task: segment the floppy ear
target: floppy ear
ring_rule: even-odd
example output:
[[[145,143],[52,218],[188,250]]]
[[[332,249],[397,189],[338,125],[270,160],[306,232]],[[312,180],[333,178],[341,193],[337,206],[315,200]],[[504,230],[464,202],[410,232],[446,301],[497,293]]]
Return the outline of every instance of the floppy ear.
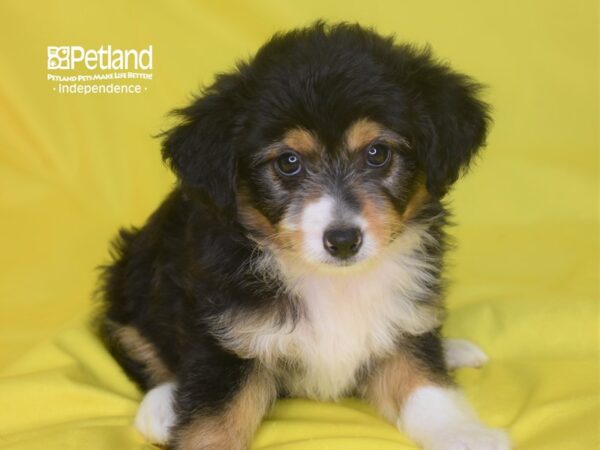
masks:
[[[428,191],[434,196],[441,197],[447,192],[449,188],[468,167],[473,157],[484,144],[490,119],[488,112],[489,106],[478,98],[481,86],[466,76],[454,72],[448,67],[433,61],[427,50],[421,60],[418,68],[413,73],[419,98],[417,102],[419,110],[418,115],[417,157],[426,174]]]
[[[220,75],[213,85],[205,91],[203,96],[196,99],[190,106],[174,111],[175,114],[183,119],[181,123],[165,133],[162,145],[162,156],[178,177],[184,187],[193,189],[206,202],[221,212],[229,213],[234,211],[236,183],[236,158],[233,142],[235,131],[235,121],[238,107],[235,94],[238,84],[238,74]]]

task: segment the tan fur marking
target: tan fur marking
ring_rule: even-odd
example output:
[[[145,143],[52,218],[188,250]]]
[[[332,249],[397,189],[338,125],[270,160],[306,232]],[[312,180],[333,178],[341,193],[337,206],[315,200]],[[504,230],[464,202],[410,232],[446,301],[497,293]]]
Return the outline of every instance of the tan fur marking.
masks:
[[[238,200],[237,205],[238,215],[241,223],[250,231],[261,235],[256,237],[264,238],[276,234],[276,229],[264,215],[251,204],[246,188],[239,188],[237,198]]]
[[[386,199],[383,203],[379,198],[374,199],[365,194],[357,193],[362,208],[361,210],[363,218],[366,220],[370,233],[376,238],[380,245],[385,245],[390,241],[393,232],[400,230],[402,226],[401,218],[392,205]]]
[[[360,119],[352,124],[350,128],[346,132],[346,142],[347,148],[353,151],[361,150],[368,144],[381,135],[382,126],[368,119]]]
[[[315,136],[307,130],[302,128],[295,128],[286,132],[282,140],[283,144],[301,154],[307,155],[308,154],[314,154],[318,153],[320,146]]]
[[[413,195],[404,212],[402,216],[404,220],[409,220],[414,217],[420,208],[429,198],[429,194],[424,184],[425,183],[421,183]]]
[[[274,225],[257,209],[251,205],[246,189],[240,188],[238,191],[238,202],[237,206],[240,222],[251,234],[255,241],[265,244],[275,244],[277,248],[286,250],[294,248],[302,241],[302,230],[283,230],[279,225]],[[314,196],[310,195],[306,197],[305,204],[312,200]]]
[[[427,384],[436,384],[436,380],[423,368],[408,355],[399,353],[382,362],[374,368],[361,393],[367,401],[377,408],[381,415],[389,421],[395,423],[399,417],[401,405],[410,394],[417,388]]]
[[[263,370],[258,369],[251,373],[243,386],[228,406],[222,415],[215,417],[199,417],[190,425],[181,430],[178,435],[176,448],[180,450],[244,450],[248,448],[253,435],[276,397],[276,386],[271,376]]]
[[[368,228],[371,233],[377,240],[380,246],[389,240],[389,228],[382,219],[383,218],[377,208],[367,199],[363,203],[362,214],[368,225]]]
[[[154,345],[141,335],[137,329],[131,326],[123,326],[115,325],[114,335],[118,341],[126,351],[131,358],[145,366],[145,370],[153,384],[157,385],[173,379],[174,375],[165,365],[159,356]]]
[[[286,149],[290,149],[304,156],[318,155],[322,147],[315,135],[311,132],[303,128],[294,128],[286,132],[281,140],[277,141],[270,145],[264,150],[265,154],[263,157],[270,158],[274,158],[283,153]]]
[[[394,146],[403,146],[409,148],[410,146],[406,139],[378,123],[368,119],[363,118],[356,121],[346,130],[345,137],[345,143],[347,148],[352,152],[361,151],[370,143],[376,140],[385,142]]]
[[[258,231],[262,235],[254,238],[264,244],[273,244],[278,250],[292,250],[297,251],[304,238],[304,234],[302,230],[296,226],[299,217],[289,216],[276,225],[271,224],[265,216],[246,202],[242,191],[242,198],[238,205],[238,210],[240,214],[242,224],[251,231]],[[303,201],[302,209],[311,202],[317,200],[320,194],[319,192],[305,194]],[[287,228],[281,224],[287,221],[294,224],[294,227]]]

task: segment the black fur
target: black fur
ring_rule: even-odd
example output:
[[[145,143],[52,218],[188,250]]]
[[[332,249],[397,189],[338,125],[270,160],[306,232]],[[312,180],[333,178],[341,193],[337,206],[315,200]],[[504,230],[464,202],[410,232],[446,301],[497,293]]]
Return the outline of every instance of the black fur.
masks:
[[[183,123],[164,134],[162,154],[177,175],[180,183],[142,228],[122,232],[115,245],[114,263],[105,269],[104,296],[105,322],[134,326],[157,350],[163,362],[179,379],[177,403],[180,427],[196,416],[222,409],[253,363],[223,348],[207,326],[222,315],[232,311],[251,313],[280,309],[282,315],[293,314],[293,305],[281,301],[280,279],[244,269],[262,253],[237,219],[236,192],[242,182],[249,187],[252,198],[270,220],[278,220],[283,208],[269,207],[259,183],[254,178],[253,155],[279,138],[288,128],[300,126],[315,132],[333,156],[339,147],[341,135],[355,119],[368,117],[409,140],[410,147],[406,162],[414,166],[411,177],[423,173],[431,199],[413,221],[433,221],[432,233],[439,243],[424,250],[423,257],[440,261],[431,290],[439,293],[445,209],[441,199],[484,142],[488,120],[487,106],[478,99],[479,85],[434,59],[429,51],[399,44],[356,25],[329,26],[319,23],[307,28],[276,35],[248,62],[240,63],[235,71],[222,76],[188,107],[177,111]],[[445,373],[438,332],[415,338],[411,347],[416,358],[437,373]],[[137,363],[127,358],[105,327],[106,340],[122,367],[144,389],[152,387]],[[401,194],[389,193],[395,200]]]

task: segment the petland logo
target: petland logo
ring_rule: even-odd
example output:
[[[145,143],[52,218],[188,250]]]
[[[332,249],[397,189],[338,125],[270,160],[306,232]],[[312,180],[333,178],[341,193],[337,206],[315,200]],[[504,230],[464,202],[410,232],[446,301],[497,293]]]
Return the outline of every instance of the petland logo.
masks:
[[[153,49],[152,45],[139,50],[133,49],[119,49],[104,45],[97,49],[85,49],[80,46],[47,46],[47,79],[51,84],[52,90],[60,94],[139,94],[148,90],[153,77]]]
[[[144,49],[139,50],[131,49],[113,49],[110,44],[106,47],[102,46],[98,49],[89,49],[87,50],[80,46],[48,46],[47,51],[48,60],[47,65],[48,70],[72,70],[84,67],[89,70],[152,70],[153,58],[153,49],[151,45]]]

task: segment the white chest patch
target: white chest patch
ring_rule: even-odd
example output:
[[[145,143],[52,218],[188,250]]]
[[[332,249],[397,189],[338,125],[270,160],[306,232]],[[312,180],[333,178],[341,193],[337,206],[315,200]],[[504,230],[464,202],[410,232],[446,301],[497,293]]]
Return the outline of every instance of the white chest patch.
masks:
[[[303,313],[298,323],[281,325],[271,318],[248,318],[232,321],[233,325],[218,333],[224,344],[244,357],[258,358],[267,366],[276,367],[280,360],[297,362],[301,368],[281,380],[291,395],[322,399],[333,399],[345,394],[354,387],[358,370],[372,358],[391,352],[400,333],[422,333],[439,325],[438,309],[414,300],[427,293],[426,283],[432,276],[428,264],[414,254],[424,237],[417,229],[404,232],[385,257],[371,267],[344,274],[307,272],[283,266],[284,272],[294,273],[289,289],[300,300]]]
[[[391,351],[405,316],[398,309],[402,301],[385,280],[364,276],[334,278],[326,276],[319,277],[313,276],[302,281],[299,288],[305,311],[305,316],[290,334],[282,338],[287,341],[288,352],[301,362],[303,370],[290,379],[287,387],[292,395],[322,398],[334,398],[340,396],[353,387],[357,372],[373,356],[380,356]]]

